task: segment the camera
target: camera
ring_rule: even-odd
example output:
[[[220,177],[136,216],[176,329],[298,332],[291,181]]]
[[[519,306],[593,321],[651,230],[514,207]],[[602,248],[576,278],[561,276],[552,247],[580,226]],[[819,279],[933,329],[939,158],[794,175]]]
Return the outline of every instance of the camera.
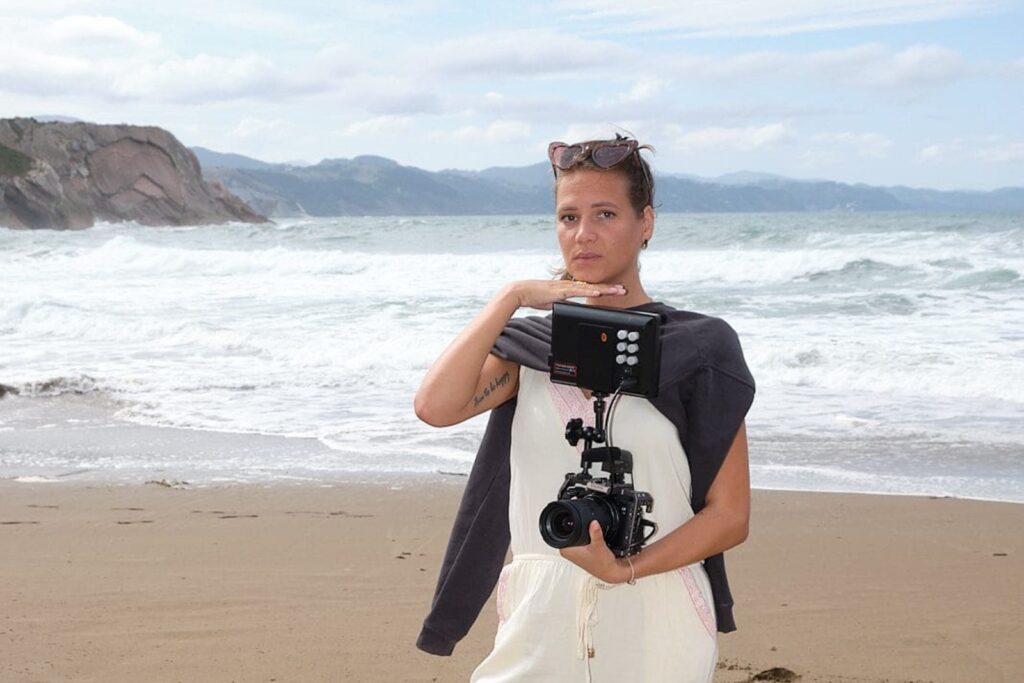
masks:
[[[636,491],[632,484],[624,482],[624,475],[632,471],[632,455],[627,451],[614,447],[587,448],[583,455],[588,465],[601,462],[608,477],[592,477],[588,467],[578,473],[568,473],[555,501],[548,504],[540,515],[541,534],[546,543],[555,548],[585,545],[590,543],[589,525],[596,519],[601,526],[606,543],[617,557],[637,554],[645,541],[657,530],[656,524],[643,518],[644,511],[650,512],[653,506],[653,498],[649,493]]]
[[[655,522],[644,519],[644,513],[652,511],[654,500],[649,493],[635,490],[632,480],[633,458],[631,453],[611,444],[611,421],[617,402],[623,393],[649,397],[656,396],[660,361],[659,332],[660,317],[654,314],[557,302],[553,308],[552,331],[552,354],[549,360],[552,380],[593,390],[595,419],[593,427],[585,427],[580,417],[571,418],[566,425],[565,438],[574,448],[582,438],[585,444],[581,457],[581,471],[567,473],[554,501],[545,506],[539,518],[540,535],[549,546],[559,548],[586,545],[590,542],[589,526],[594,519],[599,522],[607,545],[618,558],[636,554],[657,529]],[[604,426],[605,399],[609,392],[613,393],[608,412],[608,430]],[[592,476],[590,468],[601,463],[604,476]],[[595,443],[603,444],[608,440],[608,446],[593,447]]]

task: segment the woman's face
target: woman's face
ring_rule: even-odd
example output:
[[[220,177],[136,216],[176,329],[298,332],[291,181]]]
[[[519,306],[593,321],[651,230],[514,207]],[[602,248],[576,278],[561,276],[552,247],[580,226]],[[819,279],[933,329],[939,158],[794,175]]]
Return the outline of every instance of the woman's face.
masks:
[[[567,271],[575,279],[593,283],[623,284],[629,287],[639,282],[637,259],[643,241],[650,238],[653,232],[653,210],[648,206],[639,217],[628,198],[628,180],[620,173],[583,169],[563,174],[558,181],[556,191],[556,217],[558,238]]]

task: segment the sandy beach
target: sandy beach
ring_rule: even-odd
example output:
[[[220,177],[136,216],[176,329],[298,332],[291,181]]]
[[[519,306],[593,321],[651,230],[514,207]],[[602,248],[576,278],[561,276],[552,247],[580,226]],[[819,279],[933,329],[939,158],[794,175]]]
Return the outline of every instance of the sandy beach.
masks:
[[[451,658],[432,657],[415,650],[414,641],[431,596],[449,527],[464,479],[435,477],[378,485],[177,487],[157,485],[35,484],[0,481],[0,681],[464,681],[489,648],[497,621],[491,604]],[[728,555],[739,631],[720,637],[721,663],[717,681],[735,683],[776,666],[792,670],[804,681],[909,682],[1017,681],[1024,672],[1024,506],[951,499],[756,491],[751,539]]]

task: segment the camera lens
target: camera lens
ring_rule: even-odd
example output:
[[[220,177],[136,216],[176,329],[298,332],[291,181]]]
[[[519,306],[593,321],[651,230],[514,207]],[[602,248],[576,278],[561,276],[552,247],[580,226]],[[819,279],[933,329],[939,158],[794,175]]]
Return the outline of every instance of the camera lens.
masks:
[[[542,537],[550,547],[559,548],[586,545],[590,543],[589,526],[591,521],[597,520],[606,536],[613,535],[618,516],[617,511],[604,497],[595,497],[587,496],[582,498],[557,501],[548,504],[540,514],[539,524]]]
[[[553,511],[549,521],[550,529],[553,535],[559,538],[572,538],[577,528],[577,522],[571,512],[563,508]]]

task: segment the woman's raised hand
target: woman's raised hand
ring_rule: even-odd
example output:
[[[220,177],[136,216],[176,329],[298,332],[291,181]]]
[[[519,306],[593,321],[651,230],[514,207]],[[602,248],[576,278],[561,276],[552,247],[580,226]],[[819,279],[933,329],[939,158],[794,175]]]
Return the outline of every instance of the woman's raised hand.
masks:
[[[425,376],[414,402],[417,416],[426,423],[436,426],[453,425],[496,406],[515,394],[518,389],[519,369],[517,363],[500,359],[490,353],[496,340],[517,309],[523,306],[545,310],[551,309],[554,302],[583,297],[593,299],[626,295],[626,288],[620,284],[593,284],[569,280],[525,280],[507,284],[463,330],[441,355]]]
[[[544,310],[550,310],[553,303],[573,298],[592,298],[622,296],[627,293],[625,287],[620,284],[589,283],[573,280],[525,280],[511,283],[505,288],[508,294],[515,297],[518,307],[527,307]]]

